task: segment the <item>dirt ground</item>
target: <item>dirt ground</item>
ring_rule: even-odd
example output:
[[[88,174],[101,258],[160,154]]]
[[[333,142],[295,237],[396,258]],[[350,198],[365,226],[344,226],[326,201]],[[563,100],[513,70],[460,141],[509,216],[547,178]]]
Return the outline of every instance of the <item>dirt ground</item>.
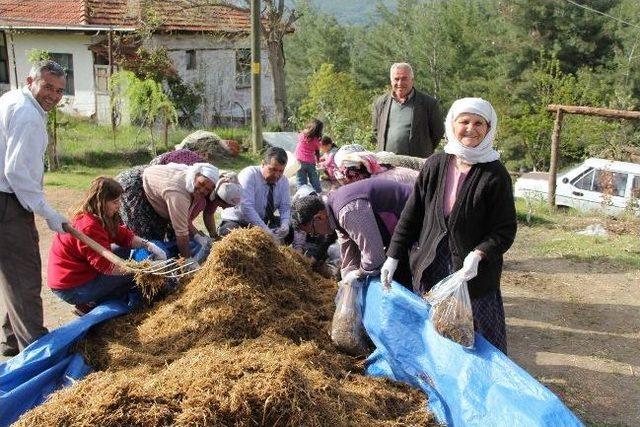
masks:
[[[552,390],[587,424],[637,426],[640,421],[640,270],[614,265],[604,258],[596,262],[568,259],[550,255],[542,257],[529,255],[528,250],[535,241],[550,236],[549,231],[521,226],[514,247],[507,253],[502,285],[507,319],[509,356],[533,376]],[[43,285],[44,310],[46,327],[52,329],[74,318],[68,305],[58,299]],[[80,193],[72,190],[54,189],[47,192],[48,200],[62,212],[79,202]],[[43,264],[43,279],[46,279],[46,259],[52,236],[43,221],[38,220]],[[623,229],[618,231],[638,234],[638,230]],[[640,248],[636,253],[640,258]]]

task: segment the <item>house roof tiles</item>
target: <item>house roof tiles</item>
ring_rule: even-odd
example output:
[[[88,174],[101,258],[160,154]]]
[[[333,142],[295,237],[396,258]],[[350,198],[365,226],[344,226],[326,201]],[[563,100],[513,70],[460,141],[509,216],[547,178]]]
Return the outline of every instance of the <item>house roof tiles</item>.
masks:
[[[20,26],[47,27],[85,27],[97,26],[136,27],[142,24],[141,16],[151,17],[158,22],[160,31],[189,31],[239,33],[248,33],[250,29],[250,17],[248,12],[225,6],[200,4],[196,1],[186,0],[60,0],[56,1],[42,0],[0,0],[0,24]]]
[[[88,24],[86,20],[84,2],[83,0],[60,0],[56,1],[40,0],[0,0],[0,22],[12,23],[16,25],[40,25],[75,26]]]

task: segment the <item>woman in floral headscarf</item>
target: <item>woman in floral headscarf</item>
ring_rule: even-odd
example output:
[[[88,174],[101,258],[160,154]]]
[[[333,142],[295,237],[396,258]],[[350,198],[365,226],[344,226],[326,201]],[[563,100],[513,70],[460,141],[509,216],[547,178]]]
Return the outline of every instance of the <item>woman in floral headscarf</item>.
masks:
[[[499,160],[499,154],[493,147],[498,121],[496,113],[490,103],[480,98],[463,98],[454,102],[449,111],[445,123],[447,142],[442,153],[435,154],[428,158],[422,169],[396,227],[387,253],[388,257],[381,271],[381,280],[386,285],[390,284],[400,256],[409,250],[414,291],[421,294],[427,291],[442,279],[456,271],[467,281],[473,311],[474,329],[503,352],[507,352],[504,309],[500,289],[500,279],[504,254],[514,241],[517,225],[510,175]]]
[[[360,145],[354,144],[341,147],[334,156],[335,168],[333,176],[342,186],[363,179],[371,178],[388,179],[401,183],[413,184],[419,172],[405,167],[397,167],[385,164],[380,164],[376,154],[366,150]]]

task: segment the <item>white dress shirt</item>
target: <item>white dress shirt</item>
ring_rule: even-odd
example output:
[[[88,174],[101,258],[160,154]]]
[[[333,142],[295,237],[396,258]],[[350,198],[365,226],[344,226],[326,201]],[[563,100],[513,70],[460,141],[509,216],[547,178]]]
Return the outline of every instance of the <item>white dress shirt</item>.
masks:
[[[268,231],[268,228],[264,221],[269,186],[262,174],[261,166],[250,166],[243,169],[238,175],[238,179],[243,189],[241,204],[234,207],[224,209],[221,216],[223,220],[243,221],[260,227]],[[288,180],[284,175],[276,182],[273,193],[274,203],[274,208],[279,211],[281,222],[281,226],[288,226],[290,221],[290,208],[291,206]]]
[[[7,193],[14,193],[23,207],[28,210],[43,216],[51,209],[45,201],[43,187],[44,165],[43,159],[48,142],[46,127],[46,112],[35,99],[28,88],[12,90],[0,97],[0,191]]]

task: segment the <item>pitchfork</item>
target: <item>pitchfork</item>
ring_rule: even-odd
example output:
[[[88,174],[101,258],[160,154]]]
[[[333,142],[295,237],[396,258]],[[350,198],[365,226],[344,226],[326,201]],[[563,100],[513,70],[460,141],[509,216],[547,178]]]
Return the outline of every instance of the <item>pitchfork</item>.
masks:
[[[63,229],[68,232],[76,238],[89,246],[93,250],[109,261],[125,270],[128,270],[134,273],[150,274],[169,277],[176,278],[194,273],[198,269],[189,271],[179,272],[186,267],[197,262],[193,261],[183,263],[179,263],[175,258],[159,261],[148,267],[131,267],[121,258],[95,241],[85,234],[64,222]]]

